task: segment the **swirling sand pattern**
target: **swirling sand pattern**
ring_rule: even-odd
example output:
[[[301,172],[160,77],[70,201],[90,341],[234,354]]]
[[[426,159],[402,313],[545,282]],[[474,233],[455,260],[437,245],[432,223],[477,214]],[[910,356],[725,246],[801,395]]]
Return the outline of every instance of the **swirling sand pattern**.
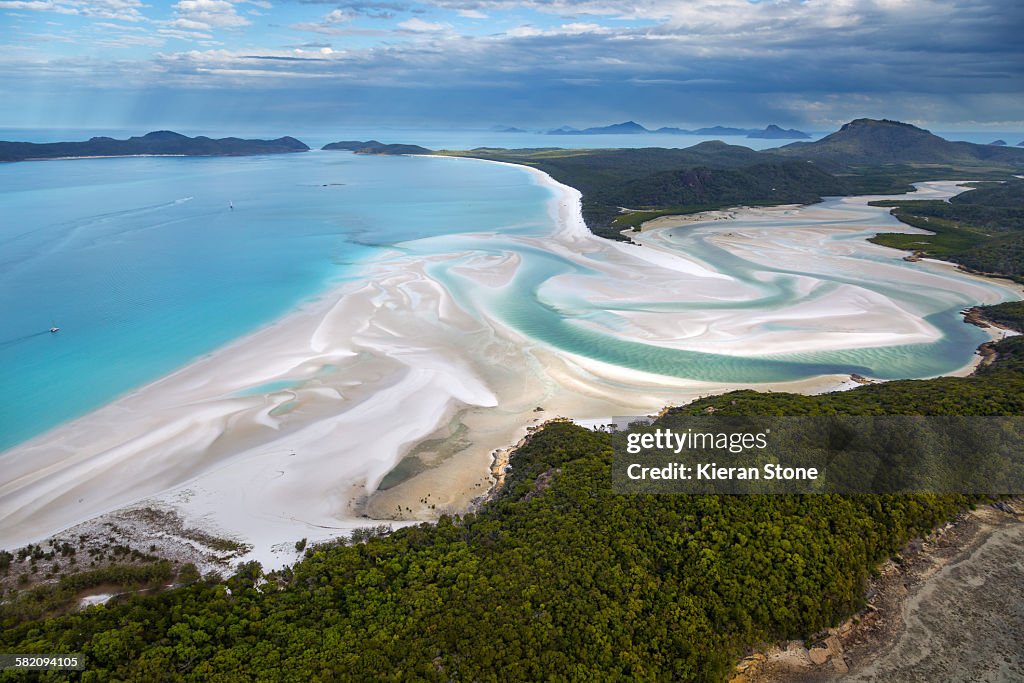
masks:
[[[0,483],[0,547],[21,545],[113,509],[141,502],[175,507],[191,523],[206,525],[254,544],[250,556],[269,567],[292,561],[295,540],[324,538],[367,523],[365,518],[429,519],[442,509],[461,509],[487,486],[492,452],[517,440],[533,420],[558,414],[584,418],[644,413],[703,394],[746,386],[802,391],[834,390],[853,372],[880,378],[928,376],[967,369],[983,332],[961,322],[957,313],[964,306],[1016,298],[1016,288],[957,272],[947,264],[903,262],[900,253],[867,244],[863,235],[896,227],[884,210],[867,207],[865,198],[834,199],[814,207],[739,212],[733,220],[692,223],[635,236],[644,246],[609,242],[590,235],[580,218],[579,193],[537,172],[461,159],[377,159],[372,164],[419,164],[443,177],[450,168],[470,169],[475,177],[522,183],[526,173],[548,192],[548,219],[493,221],[489,230],[397,230],[406,240],[381,248],[337,287],[302,309],[112,403],[2,454],[6,479]],[[412,479],[379,492],[376,486],[415,445],[430,437],[448,445],[419,453],[431,465]],[[956,192],[948,183],[924,190],[938,197]],[[440,203],[422,207],[452,220]]]

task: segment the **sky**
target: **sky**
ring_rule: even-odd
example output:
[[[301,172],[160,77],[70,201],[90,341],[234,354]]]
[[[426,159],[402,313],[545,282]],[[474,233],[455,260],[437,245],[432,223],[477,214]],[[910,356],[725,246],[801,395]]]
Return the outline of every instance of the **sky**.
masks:
[[[899,119],[939,130],[1024,130],[1024,1],[1007,0],[0,0],[0,128],[25,127],[279,126],[384,125],[433,127],[510,125],[531,128],[601,125],[635,118],[650,127],[714,125],[763,126],[770,123],[824,131],[861,116]]]

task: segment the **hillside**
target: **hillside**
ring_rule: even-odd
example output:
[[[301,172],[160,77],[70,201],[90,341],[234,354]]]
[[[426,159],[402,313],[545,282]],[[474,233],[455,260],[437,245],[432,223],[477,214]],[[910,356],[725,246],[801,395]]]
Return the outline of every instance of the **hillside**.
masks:
[[[687,213],[739,205],[773,205],[791,203],[812,203],[827,195],[896,194],[912,192],[912,183],[929,180],[955,179],[1004,180],[1024,172],[1024,150],[947,141],[925,130],[901,122],[856,119],[820,141],[795,143],[763,152],[718,141],[706,142],[683,149],[646,148],[630,149],[576,149],[546,148],[524,149],[482,148],[440,154],[481,158],[533,166],[583,193],[583,217],[593,233],[612,239],[622,239],[621,231],[659,215]],[[729,133],[749,131],[717,127],[695,131],[662,128],[655,132]],[[795,133],[768,126],[763,135],[770,136]],[[619,126],[639,126],[631,121]]]
[[[351,151],[358,154],[387,155],[430,154],[431,150],[417,145],[405,144],[387,144],[374,140],[367,141],[342,141],[326,144],[321,150],[336,150]]]
[[[122,140],[106,137],[94,137],[87,141],[46,143],[12,142],[0,142],[0,161],[15,161],[69,157],[124,156],[142,155],[223,156],[233,156],[288,153],[309,151],[309,147],[295,138],[285,137],[272,140],[229,138],[213,139],[204,136],[190,137],[171,131],[155,131],[142,136]]]
[[[1024,283],[1024,180],[1016,179],[998,184],[988,184],[962,193],[946,201],[915,201],[912,194],[904,198],[872,202],[877,206],[892,207],[891,214],[908,225],[930,231],[933,235],[884,233],[870,239],[875,243],[916,252],[920,255],[953,261],[972,271],[1006,276]]]
[[[592,127],[580,130],[566,127],[549,131],[547,134],[554,135],[595,135],[618,134],[641,134],[653,132],[633,121],[628,121],[622,123],[596,127]]]
[[[863,165],[894,164],[930,164],[980,166],[1004,165],[1024,168],[1024,152],[1010,148],[961,142],[951,142],[913,125],[889,120],[857,119],[842,126],[840,130],[814,142],[796,142],[766,152],[814,161],[830,169],[841,169]]]
[[[557,180],[580,190],[583,195],[583,215],[588,226],[596,234],[613,239],[622,239],[620,232],[651,211],[683,213],[738,204],[814,203],[827,194],[844,194],[844,187],[826,172],[802,162],[765,155],[745,147],[713,141],[682,149],[645,148],[635,149],[523,149],[517,150],[482,148],[461,152],[440,152],[445,154],[503,161],[531,166],[544,171]],[[642,212],[623,215],[621,208]]]
[[[750,132],[745,136],[749,138],[768,139],[809,139],[811,136],[801,131],[794,129],[784,129],[774,124],[770,124],[763,130],[756,130]]]

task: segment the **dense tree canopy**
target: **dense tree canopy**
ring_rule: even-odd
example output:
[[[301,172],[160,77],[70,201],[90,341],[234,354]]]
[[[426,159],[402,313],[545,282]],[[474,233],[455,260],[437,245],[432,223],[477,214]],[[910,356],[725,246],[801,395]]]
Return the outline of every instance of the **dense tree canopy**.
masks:
[[[61,616],[10,621],[0,636],[2,650],[20,652],[83,652],[89,659],[84,681],[241,680],[655,680],[722,681],[745,648],[776,638],[806,637],[847,617],[862,604],[863,589],[872,569],[916,534],[923,534],[971,502],[959,496],[625,496],[612,493],[609,472],[611,453],[609,435],[558,422],[536,434],[513,458],[513,469],[502,492],[479,512],[406,529],[361,543],[313,547],[296,567],[262,579],[259,566],[249,565],[228,581],[213,580]],[[710,405],[739,414],[1024,414],[1024,374],[1015,364],[1024,347],[1012,338],[1000,344],[997,365],[973,377],[887,383],[824,396],[738,392],[705,400],[683,410],[699,412]]]

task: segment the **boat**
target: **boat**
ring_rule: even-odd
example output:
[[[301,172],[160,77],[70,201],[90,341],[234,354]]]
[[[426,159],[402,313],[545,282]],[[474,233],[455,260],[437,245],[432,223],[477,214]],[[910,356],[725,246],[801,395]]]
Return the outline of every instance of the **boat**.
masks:
[[[54,326],[49,329],[50,334],[51,333],[56,333],[60,331],[60,328],[55,326]]]

